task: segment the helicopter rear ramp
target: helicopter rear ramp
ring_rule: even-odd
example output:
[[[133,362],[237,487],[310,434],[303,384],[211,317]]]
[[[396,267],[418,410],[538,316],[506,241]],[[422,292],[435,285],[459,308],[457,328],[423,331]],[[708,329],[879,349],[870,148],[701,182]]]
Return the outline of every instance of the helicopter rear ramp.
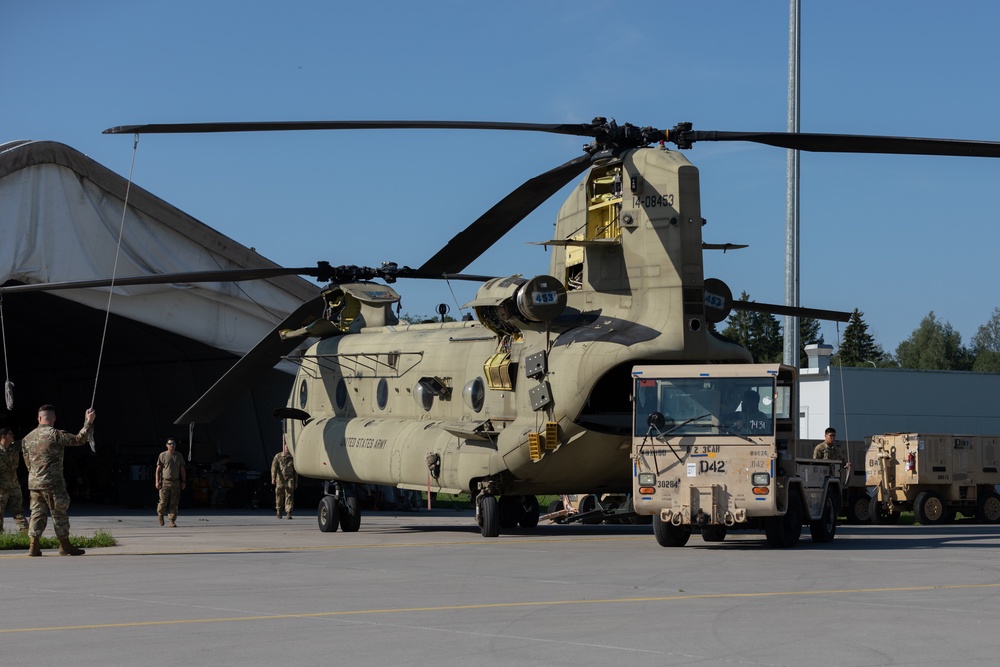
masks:
[[[75,476],[68,456],[66,478],[80,477],[98,501],[109,494],[108,470],[153,462],[168,436],[187,443],[187,429],[171,423],[210,385],[283,318],[317,293],[316,285],[292,276],[239,283],[177,284],[113,288],[106,339],[103,332],[110,291],[106,288],[77,289],[48,294],[7,294],[2,301],[5,378],[14,382],[14,408],[0,404],[0,422],[22,436],[36,424],[35,411],[43,402],[56,405],[62,428],[75,429],[91,401],[97,376],[98,457],[78,457],[77,465],[91,473]],[[206,270],[276,267],[274,263],[133,184],[125,213],[126,180],[75,150],[60,143],[41,141],[0,144],[0,218],[4,227],[4,242],[0,247],[0,284],[53,282]],[[221,451],[251,469],[264,470],[280,444],[280,424],[269,415],[274,407],[284,404],[293,378],[278,370],[253,388],[213,425],[199,426],[194,435],[194,460],[213,461]]]

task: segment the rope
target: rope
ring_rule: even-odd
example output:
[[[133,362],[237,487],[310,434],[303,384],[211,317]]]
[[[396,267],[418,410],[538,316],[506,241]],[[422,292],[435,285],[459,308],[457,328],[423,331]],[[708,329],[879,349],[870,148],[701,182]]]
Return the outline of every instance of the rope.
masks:
[[[853,463],[851,459],[851,451],[849,435],[847,415],[846,392],[844,380],[842,358],[838,355],[838,362],[837,366],[839,370],[841,395],[843,409],[844,431],[843,443],[845,443],[846,455],[845,457],[853,472]],[[841,351],[841,343],[839,327],[839,322],[835,323],[837,338],[837,350]]]
[[[130,192],[139,136],[137,132],[134,136],[133,152],[123,205],[123,211],[121,220],[111,281],[109,288],[105,317],[100,346],[92,397],[90,404],[90,409],[94,408],[100,372],[110,316],[111,304],[122,242]],[[96,444],[92,430],[88,440],[92,451],[96,454]]]
[[[8,359],[6,347],[6,339],[3,309],[3,298],[0,294],[0,339],[2,337],[5,371],[5,398],[8,411],[13,410],[13,390],[14,384],[9,378],[9,374]]]

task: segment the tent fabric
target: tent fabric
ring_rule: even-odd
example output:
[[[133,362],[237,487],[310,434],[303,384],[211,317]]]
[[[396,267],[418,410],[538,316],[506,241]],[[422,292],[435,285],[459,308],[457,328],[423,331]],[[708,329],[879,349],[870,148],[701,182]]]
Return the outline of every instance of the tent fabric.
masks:
[[[127,181],[70,147],[54,142],[16,142],[0,146],[0,219],[4,232],[0,253],[0,284],[12,280],[24,283],[103,279],[153,274],[224,269],[277,267],[273,263],[133,184],[129,192],[117,270],[115,266]],[[291,276],[276,279],[226,283],[116,287],[110,303],[112,313],[188,337],[234,354],[244,354],[278,322],[302,302],[315,296],[317,287],[300,278]],[[60,292],[55,294],[102,311],[108,306],[108,287]]]
[[[66,477],[73,499],[147,506],[157,499],[148,474],[167,437],[177,438],[190,461],[193,479],[222,453],[230,455],[232,465],[265,474],[272,455],[281,448],[281,422],[272,416],[274,408],[285,405],[293,380],[290,362],[270,371],[244,391],[234,392],[232,405],[209,424],[197,425],[189,442],[188,427],[172,423],[249,350],[300,304],[316,297],[319,287],[296,276],[255,281],[114,288],[106,339],[103,335],[109,288],[78,289],[48,293],[13,293],[3,296],[5,376],[15,383],[13,410],[0,403],[0,425],[11,427],[19,438],[37,425],[37,407],[45,402],[55,404],[61,428],[78,429],[85,409],[93,404],[98,413],[96,455],[86,447],[67,452]],[[125,179],[68,146],[53,142],[13,142],[0,145],[0,284],[109,279],[113,271],[127,184]],[[133,184],[129,192],[117,276],[277,266],[272,262]],[[233,487],[245,501],[250,487]]]

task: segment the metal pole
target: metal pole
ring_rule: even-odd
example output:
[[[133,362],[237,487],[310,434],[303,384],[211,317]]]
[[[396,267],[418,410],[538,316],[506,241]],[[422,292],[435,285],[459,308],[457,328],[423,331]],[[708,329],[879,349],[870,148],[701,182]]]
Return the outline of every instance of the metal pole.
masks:
[[[785,305],[800,307],[799,281],[800,270],[799,261],[799,150],[788,150],[786,166],[786,246],[785,269]],[[789,132],[800,132],[799,118],[800,31],[800,0],[790,0],[788,96],[788,111],[787,128]],[[784,344],[783,359],[785,364],[799,367],[799,321],[797,317],[784,316]]]

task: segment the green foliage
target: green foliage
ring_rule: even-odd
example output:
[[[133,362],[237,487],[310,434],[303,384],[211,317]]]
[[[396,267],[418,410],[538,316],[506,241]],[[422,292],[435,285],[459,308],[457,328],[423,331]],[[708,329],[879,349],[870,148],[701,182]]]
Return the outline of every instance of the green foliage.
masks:
[[[97,530],[93,537],[77,536],[71,535],[69,541],[74,546],[82,548],[96,548],[117,546],[117,542],[110,532],[102,530]],[[26,534],[7,532],[0,534],[0,550],[27,550],[29,546],[29,538]],[[57,549],[59,544],[56,538],[42,536],[39,541],[41,549]]]
[[[781,337],[781,326],[777,319],[772,314],[738,310],[734,310],[726,320],[727,324],[722,334],[748,349],[751,353],[755,362],[760,363],[780,362],[783,357],[783,345]],[[748,294],[744,291],[741,295],[739,301],[744,302],[751,302]]]
[[[843,366],[856,367],[872,365],[879,366],[886,365],[886,356],[882,348],[876,343],[874,338],[868,331],[868,327],[863,318],[864,313],[855,308],[845,329],[843,341],[837,354],[837,363]]]
[[[975,360],[972,369],[981,372],[1000,372],[1000,308],[995,308],[990,318],[986,324],[980,326],[972,340],[972,349],[975,356]]]
[[[412,324],[423,323],[435,323],[443,321],[439,315],[412,315],[408,313],[403,313],[398,316],[398,319]],[[445,315],[443,319],[444,322],[453,322],[457,321],[455,318],[449,315]]]
[[[937,320],[932,310],[921,322],[908,339],[901,342],[897,348],[896,355],[900,367],[908,369],[935,370],[971,370],[973,365],[973,353],[962,345],[960,334],[954,330],[950,323]]]
[[[802,369],[808,367],[808,356],[804,350],[807,345],[824,343],[824,339],[820,331],[820,322],[816,319],[803,317],[799,319],[799,364]]]

